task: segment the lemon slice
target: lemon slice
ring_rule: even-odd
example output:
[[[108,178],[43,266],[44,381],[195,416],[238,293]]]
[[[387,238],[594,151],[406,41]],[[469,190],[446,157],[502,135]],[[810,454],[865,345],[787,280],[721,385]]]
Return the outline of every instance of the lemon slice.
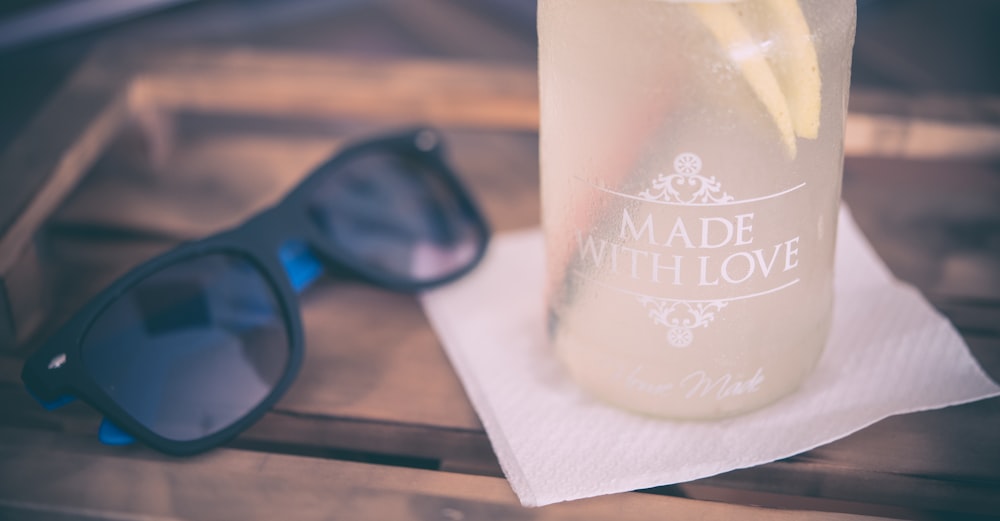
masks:
[[[711,3],[692,3],[691,7],[704,26],[710,31],[731,59],[739,68],[751,89],[770,115],[777,127],[784,145],[790,157],[796,157],[796,133],[788,103],[775,73],[762,51],[760,44],[754,39],[743,18],[744,11],[731,4]]]
[[[765,4],[769,10],[776,29],[784,40],[780,50],[785,54],[775,61],[775,70],[790,108],[794,127],[797,135],[802,138],[813,139],[817,137],[820,124],[821,100],[821,80],[816,49],[813,43],[809,26],[797,0],[767,0]]]

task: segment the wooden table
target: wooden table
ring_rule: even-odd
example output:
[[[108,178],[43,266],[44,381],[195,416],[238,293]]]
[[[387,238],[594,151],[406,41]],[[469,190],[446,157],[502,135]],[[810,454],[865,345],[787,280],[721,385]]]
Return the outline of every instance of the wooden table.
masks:
[[[100,416],[79,402],[56,412],[44,412],[24,391],[17,374],[33,340],[26,334],[20,347],[0,351],[0,519],[638,519],[661,518],[746,519],[847,519],[859,515],[923,519],[1000,514],[1000,399],[889,418],[851,436],[787,460],[680,485],[530,509],[521,508],[503,477],[484,431],[415,298],[328,277],[301,297],[308,350],[301,375],[285,398],[257,424],[227,446],[193,458],[169,458],[140,446],[107,448],[95,439]],[[345,141],[404,124],[422,121],[444,129],[451,158],[499,233],[538,224],[537,90],[534,68],[522,62],[366,57],[345,53],[305,53],[226,47],[124,49],[113,45],[92,56],[0,158],[0,173],[15,169],[44,180],[26,207],[14,213],[0,244],[0,275],[36,289],[17,305],[17,320],[27,331],[46,330],[122,271],[177,242],[229,226],[274,200]],[[981,115],[999,113],[997,100],[854,93],[843,194],[861,226],[896,275],[915,284],[957,326],[988,373],[1000,379],[1000,172],[997,167],[997,132]]]

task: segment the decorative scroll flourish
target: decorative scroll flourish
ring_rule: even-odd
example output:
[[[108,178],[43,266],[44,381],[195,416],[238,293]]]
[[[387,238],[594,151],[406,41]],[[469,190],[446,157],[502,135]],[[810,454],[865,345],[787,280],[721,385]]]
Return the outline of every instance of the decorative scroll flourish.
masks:
[[[701,175],[702,161],[698,155],[691,153],[682,153],[675,157],[673,164],[674,173],[668,175],[661,173],[652,183],[652,187],[639,193],[639,197],[648,200],[692,205],[701,204],[724,203],[733,201],[734,197],[723,191],[721,184],[714,176],[708,177]]]
[[[694,342],[694,334],[693,330],[708,326],[715,318],[715,314],[729,304],[724,301],[698,302],[691,302],[676,300],[659,299],[642,295],[638,300],[648,311],[649,317],[657,324],[667,327],[667,340],[670,345],[679,348],[689,347]]]

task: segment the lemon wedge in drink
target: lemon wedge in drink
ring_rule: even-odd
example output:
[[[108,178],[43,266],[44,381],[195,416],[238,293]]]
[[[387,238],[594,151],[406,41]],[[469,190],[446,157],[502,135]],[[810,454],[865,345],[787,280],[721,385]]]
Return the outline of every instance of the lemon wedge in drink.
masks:
[[[775,24],[775,29],[785,40],[781,46],[784,53],[781,59],[775,60],[775,69],[790,108],[796,134],[801,138],[813,139],[817,137],[820,123],[821,97],[821,82],[817,54],[808,24],[797,0],[766,0],[765,4],[769,10],[770,18]]]
[[[813,140],[818,135],[820,108],[820,80],[818,62],[808,25],[797,0],[763,0],[760,4],[740,3],[691,3],[696,16],[709,31],[738,68],[754,94],[770,115],[776,126],[784,146],[790,157],[795,157],[797,150],[797,136]],[[754,36],[748,10],[759,5],[763,10],[763,20],[774,25],[771,30],[781,37],[779,52],[774,53],[773,64],[764,53],[765,48],[764,39]]]

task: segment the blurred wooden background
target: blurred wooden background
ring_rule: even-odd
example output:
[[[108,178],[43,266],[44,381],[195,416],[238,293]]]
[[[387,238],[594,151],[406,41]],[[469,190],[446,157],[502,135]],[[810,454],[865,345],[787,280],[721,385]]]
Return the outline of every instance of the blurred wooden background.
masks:
[[[393,54],[513,61],[530,64],[535,60],[534,0],[160,0],[161,9],[151,9],[53,34],[38,32],[0,45],[0,147],[1,150],[95,45],[112,41],[154,43],[214,44],[235,43],[291,50],[344,51],[370,55]],[[1000,48],[1000,4],[992,0],[859,0],[859,24],[853,82],[861,89],[880,88],[910,94],[933,92],[969,95],[1000,95],[1000,69],[995,65]],[[10,0],[0,5],[0,29],[55,10],[66,4],[109,4],[100,0]]]

